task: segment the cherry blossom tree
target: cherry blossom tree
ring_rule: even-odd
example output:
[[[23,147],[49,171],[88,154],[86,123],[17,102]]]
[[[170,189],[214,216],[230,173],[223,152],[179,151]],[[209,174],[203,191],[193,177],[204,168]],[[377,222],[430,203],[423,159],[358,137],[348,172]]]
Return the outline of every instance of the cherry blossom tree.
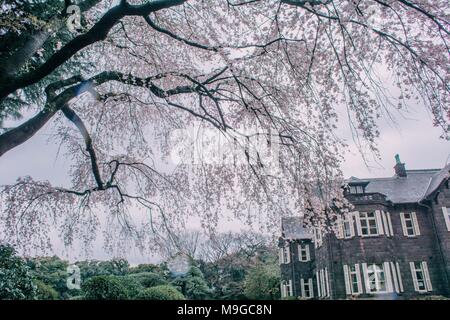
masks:
[[[56,227],[67,245],[80,238],[90,244],[99,230],[99,212],[105,212],[107,244],[113,246],[132,238],[141,247],[152,246],[154,236],[167,229],[181,230],[190,219],[197,216],[205,230],[212,231],[226,214],[248,223],[262,225],[272,231],[282,215],[305,214],[307,224],[326,225],[336,210],[345,206],[340,186],[342,182],[340,165],[346,146],[337,129],[339,121],[347,121],[362,152],[376,152],[377,121],[413,104],[421,104],[432,112],[434,125],[442,128],[442,138],[448,138],[450,114],[449,75],[450,7],[447,0],[304,0],[146,0],[81,0],[76,3],[81,14],[81,26],[75,34],[68,30],[70,1],[8,1],[3,3],[0,30],[0,122],[0,157],[28,140],[46,126],[54,131],[50,141],[63,145],[71,165],[69,184],[61,186],[20,176],[15,184],[1,187],[0,221],[3,237],[16,244],[28,247],[47,247],[50,240],[48,230]],[[18,125],[8,128],[5,123],[26,113]]]

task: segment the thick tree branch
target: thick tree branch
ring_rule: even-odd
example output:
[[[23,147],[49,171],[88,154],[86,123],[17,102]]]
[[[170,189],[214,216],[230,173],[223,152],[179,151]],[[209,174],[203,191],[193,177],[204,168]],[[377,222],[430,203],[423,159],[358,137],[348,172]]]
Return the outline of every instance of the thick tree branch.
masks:
[[[16,78],[3,80],[0,84],[0,100],[19,89],[33,84],[39,81],[48,75],[82,49],[94,43],[105,39],[112,28],[117,24],[119,20],[126,16],[147,16],[152,12],[183,4],[186,0],[156,0],[140,5],[131,5],[124,1],[112,8],[87,32],[73,39],[46,61],[46,62],[36,69]]]
[[[86,127],[80,117],[68,106],[64,105],[61,109],[66,118],[74,124],[80,132],[84,140],[86,146],[86,150],[89,154],[91,162],[92,170],[97,186],[99,190],[104,190],[104,184],[101,178],[101,176],[97,161],[97,157],[93,146],[91,137]]]

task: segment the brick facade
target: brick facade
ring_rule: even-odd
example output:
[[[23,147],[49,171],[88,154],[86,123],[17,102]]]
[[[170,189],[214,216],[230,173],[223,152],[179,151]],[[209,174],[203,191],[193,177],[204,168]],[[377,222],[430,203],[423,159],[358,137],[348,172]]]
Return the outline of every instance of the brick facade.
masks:
[[[312,278],[314,298],[329,299],[350,299],[354,298],[373,299],[408,299],[421,295],[450,295],[450,230],[442,207],[447,208],[450,216],[450,193],[448,177],[449,166],[441,170],[406,171],[407,177],[394,177],[384,181],[374,181],[374,185],[380,186],[380,191],[372,190],[358,194],[347,194],[348,199],[354,204],[354,211],[348,220],[353,224],[354,233],[352,237],[350,224],[344,226],[341,219],[339,226],[341,232],[347,232],[347,238],[340,232],[323,235],[321,240],[298,227],[296,235],[292,223],[301,224],[301,220],[295,221],[291,218],[283,221],[283,233],[279,242],[283,296],[306,297],[301,285]],[[392,192],[393,188],[383,190],[383,184],[390,184],[406,186],[413,184],[416,188],[421,182],[425,191],[417,201],[411,201],[407,197],[407,190],[396,190]],[[372,213],[371,227],[381,234],[367,236],[364,212]],[[310,261],[302,262],[299,258],[299,244],[309,245]],[[290,257],[286,262],[281,253],[287,245]],[[372,180],[365,179],[366,191]],[[397,203],[389,199],[402,199]],[[400,182],[392,179],[405,179]],[[421,190],[416,190],[417,195]],[[291,230],[287,230],[289,224]]]

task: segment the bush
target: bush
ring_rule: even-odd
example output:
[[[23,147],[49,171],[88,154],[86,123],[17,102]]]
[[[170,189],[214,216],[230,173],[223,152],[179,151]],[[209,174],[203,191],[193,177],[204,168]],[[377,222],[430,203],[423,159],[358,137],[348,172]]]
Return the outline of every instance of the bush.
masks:
[[[127,278],[129,278],[136,281],[145,288],[148,288],[156,286],[165,285],[167,284],[167,281],[160,275],[156,273],[150,272],[142,272],[140,273],[136,273],[128,275]]]
[[[83,284],[82,288],[85,299],[90,300],[124,300],[129,298],[128,293],[129,290],[124,286],[123,281],[114,276],[96,276],[89,279]]]
[[[52,287],[39,280],[35,280],[35,284],[37,288],[37,299],[42,300],[57,300],[59,297],[59,293]]]
[[[126,291],[127,299],[135,299],[135,298],[144,288],[137,280],[131,277],[125,276],[123,277],[117,277],[117,278],[125,290]]]
[[[19,300],[36,299],[36,286],[33,282],[31,273],[29,268],[24,260],[16,255],[14,248],[10,246],[0,244],[0,300]]]
[[[251,269],[245,279],[244,289],[244,293],[247,298],[254,300],[271,300],[278,299],[280,294],[279,285],[280,281],[278,273],[277,267],[273,266],[258,266],[258,267]]]
[[[150,288],[144,289],[137,297],[137,299],[142,300],[185,300],[185,298],[182,293],[172,286],[166,285],[159,285],[161,286],[157,286]]]

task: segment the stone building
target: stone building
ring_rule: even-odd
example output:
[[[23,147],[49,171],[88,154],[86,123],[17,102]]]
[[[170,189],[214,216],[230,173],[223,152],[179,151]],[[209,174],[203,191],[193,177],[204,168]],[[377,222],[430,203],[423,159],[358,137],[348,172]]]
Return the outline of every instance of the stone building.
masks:
[[[359,298],[382,299],[407,299],[421,295],[450,295],[450,191],[449,187],[450,165],[442,169],[407,170],[397,154],[394,177],[361,179],[353,177],[348,180],[345,188],[345,196],[354,206],[354,211],[340,217],[337,223],[337,232],[322,234],[318,229],[306,231],[300,218],[283,218],[282,223],[282,234],[279,241],[280,264],[282,279],[281,288],[283,297],[291,296],[296,297],[322,299],[348,299]]]

